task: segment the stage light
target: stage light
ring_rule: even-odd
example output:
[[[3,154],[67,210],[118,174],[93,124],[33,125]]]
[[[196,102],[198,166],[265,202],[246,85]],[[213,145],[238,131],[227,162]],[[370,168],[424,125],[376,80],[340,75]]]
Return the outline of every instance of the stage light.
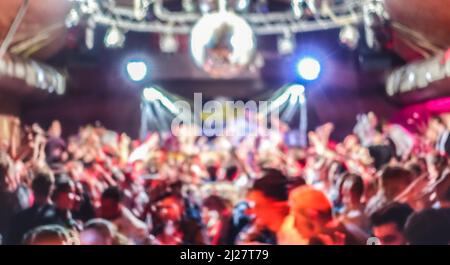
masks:
[[[345,25],[341,30],[339,35],[339,39],[342,44],[353,50],[357,48],[360,39],[360,35],[358,30],[355,26],[349,25]]]
[[[213,10],[217,10],[217,3],[216,1],[208,0],[199,0],[198,3],[198,7],[202,14],[206,14],[212,12]]]
[[[134,0],[134,15],[136,19],[140,21],[144,19],[146,17],[149,5],[150,5],[150,0]]]
[[[237,12],[244,12],[249,9],[250,4],[250,0],[236,0],[234,4],[234,7]]]
[[[183,10],[189,13],[194,13],[196,8],[194,3],[193,0],[182,0],[182,4]]]
[[[271,102],[270,109],[271,110],[278,108],[289,101],[293,105],[297,103],[299,101],[304,97],[305,88],[303,85],[297,84],[292,84],[292,85],[285,87],[285,88],[282,94],[277,97],[276,99]]]
[[[292,84],[294,85],[290,85],[287,90],[288,90],[290,94],[296,96],[303,95],[305,91],[305,87],[303,85],[297,84]]]
[[[304,12],[304,0],[291,0],[291,7],[294,14],[296,18],[301,18],[303,16]]]
[[[123,32],[116,26],[111,26],[113,27],[109,28],[105,36],[104,43],[107,48],[119,48],[123,47],[126,38]]]
[[[172,100],[171,100],[159,90],[153,87],[148,87],[150,88],[145,88],[143,91],[143,96],[146,101],[151,102],[153,103],[158,101],[165,107],[173,114],[178,114],[179,112],[178,108],[177,107],[173,102]]]
[[[318,60],[315,59],[310,57],[305,58],[301,59],[297,65],[297,71],[299,76],[304,79],[308,81],[312,81],[316,80],[319,76],[321,71],[321,66]]]
[[[219,10],[222,3],[216,0],[197,0],[198,9],[200,10],[202,14],[205,14],[213,12]],[[233,11],[241,13],[247,11],[250,5],[250,0],[228,0],[224,2],[224,3],[227,10],[233,10]]]
[[[148,88],[145,88],[143,91],[143,95],[145,99],[146,100],[152,102],[159,100],[163,97],[162,93],[156,89],[152,87]]]
[[[290,86],[289,86],[287,90],[290,96],[290,103],[292,104],[296,104],[297,102],[301,102],[303,97],[304,97],[305,87],[302,85],[298,84],[294,84]]]
[[[71,9],[65,20],[65,24],[67,28],[71,28],[76,26],[79,24],[80,20],[80,15],[78,11],[74,9]]]
[[[160,35],[160,40],[159,44],[160,46],[160,50],[164,53],[175,53],[178,51],[179,45],[179,44],[176,38],[173,34],[168,33],[166,34]]]
[[[295,39],[295,38],[291,33],[287,32],[278,38],[277,46],[278,50],[278,51],[281,55],[285,55],[292,54],[294,51],[296,46]]]
[[[145,62],[141,61],[129,61],[126,67],[127,71],[128,74],[131,79],[132,80],[137,82],[141,81],[146,77],[147,73],[147,66]]]

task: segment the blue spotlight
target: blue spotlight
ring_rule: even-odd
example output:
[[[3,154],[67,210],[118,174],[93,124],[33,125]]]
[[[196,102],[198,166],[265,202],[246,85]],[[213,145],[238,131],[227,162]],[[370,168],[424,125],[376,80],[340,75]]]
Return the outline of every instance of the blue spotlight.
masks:
[[[127,64],[126,68],[128,75],[130,79],[136,82],[138,82],[144,80],[147,75],[147,64],[143,61],[139,60],[135,60],[133,61],[129,61]]]
[[[308,81],[312,81],[317,80],[321,72],[321,65],[318,60],[315,59],[310,57],[306,57],[306,58],[301,59],[297,65],[297,72],[299,76],[303,79]]]

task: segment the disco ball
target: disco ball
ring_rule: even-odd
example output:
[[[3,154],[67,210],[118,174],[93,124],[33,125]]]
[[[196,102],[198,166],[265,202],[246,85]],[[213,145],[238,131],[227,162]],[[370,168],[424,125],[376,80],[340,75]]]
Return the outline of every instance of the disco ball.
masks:
[[[345,25],[341,30],[339,35],[339,39],[341,43],[351,49],[356,49],[358,45],[360,37],[360,36],[359,32],[357,28],[351,25]]]
[[[247,68],[254,58],[256,47],[256,40],[253,31],[248,23],[242,18],[234,13],[225,11],[220,11],[204,15],[194,26],[191,33],[190,46],[192,56],[196,65],[215,78],[230,78],[235,76]]]

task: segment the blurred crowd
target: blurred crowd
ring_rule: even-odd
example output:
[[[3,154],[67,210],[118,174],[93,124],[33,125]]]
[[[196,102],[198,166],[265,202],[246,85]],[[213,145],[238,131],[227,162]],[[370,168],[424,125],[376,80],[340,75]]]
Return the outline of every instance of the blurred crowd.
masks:
[[[18,143],[2,143],[0,153],[0,235],[2,244],[128,245],[133,244],[160,245],[199,244],[222,245],[245,244],[318,245],[373,244],[393,245],[414,244],[450,244],[450,149],[449,124],[439,116],[433,117],[416,132],[408,131],[399,125],[382,122],[372,113],[358,115],[353,133],[340,142],[332,141],[333,124],[327,123],[308,133],[308,147],[290,146],[285,136],[289,133],[287,126],[280,126],[278,131],[260,131],[237,139],[226,136],[208,138],[188,133],[196,127],[180,126],[176,135],[169,133],[149,133],[145,139],[132,140],[125,134],[116,133],[100,126],[85,126],[77,134],[63,139],[61,124],[55,120],[46,131],[36,124],[21,129]]]

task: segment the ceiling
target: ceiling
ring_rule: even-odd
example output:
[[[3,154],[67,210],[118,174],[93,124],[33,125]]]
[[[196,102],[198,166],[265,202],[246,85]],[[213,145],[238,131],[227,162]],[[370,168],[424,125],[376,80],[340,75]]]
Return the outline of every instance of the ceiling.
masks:
[[[15,36],[11,49],[14,50],[15,48],[22,53],[31,55],[36,58],[47,58],[57,52],[64,47],[66,30],[64,26],[64,19],[70,7],[70,3],[66,0],[43,0],[35,1],[31,0],[29,4],[26,14]],[[6,1],[0,1],[0,42],[6,35],[10,26],[16,15],[22,3],[22,0],[10,0]],[[23,43],[28,40],[30,43],[30,39],[36,40],[27,46],[28,51],[19,48],[19,44]]]
[[[16,35],[12,51],[39,58],[47,58],[54,54],[65,46],[66,42],[66,31],[64,27],[64,18],[70,8],[70,4],[68,0],[41,0],[37,1],[31,1],[25,18]],[[439,48],[447,48],[450,44],[450,28],[443,25],[450,25],[450,0],[384,0],[386,4],[388,11],[393,20],[413,30],[427,39],[435,46]],[[0,1],[0,40],[3,39],[23,0],[9,0],[7,1]],[[289,0],[269,0],[273,7],[289,4]],[[23,45],[23,42],[31,38],[35,39],[34,45]],[[403,51],[404,47],[399,45],[398,52],[408,58],[408,54]],[[120,0],[121,4],[131,3],[133,0]],[[404,33],[396,35],[398,37],[405,37]],[[175,0],[166,0],[169,2],[175,2]],[[22,42],[22,46],[18,45]]]
[[[390,15],[393,20],[402,24],[412,29],[429,40],[435,45],[443,49],[450,47],[450,26],[450,0],[385,0],[386,6]]]

